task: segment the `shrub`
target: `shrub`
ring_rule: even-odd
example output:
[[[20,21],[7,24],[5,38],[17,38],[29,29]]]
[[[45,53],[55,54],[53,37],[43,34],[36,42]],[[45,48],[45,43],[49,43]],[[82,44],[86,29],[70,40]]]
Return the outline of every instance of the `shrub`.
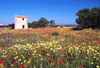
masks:
[[[57,32],[53,32],[52,35],[55,36],[59,36],[59,33]]]
[[[60,27],[63,28],[63,26]]]
[[[14,29],[14,24],[15,23],[8,25],[13,28],[11,29]]]
[[[54,27],[58,27],[58,25],[54,25],[56,26],[52,26]]]
[[[70,35],[65,35],[65,38],[70,37]]]

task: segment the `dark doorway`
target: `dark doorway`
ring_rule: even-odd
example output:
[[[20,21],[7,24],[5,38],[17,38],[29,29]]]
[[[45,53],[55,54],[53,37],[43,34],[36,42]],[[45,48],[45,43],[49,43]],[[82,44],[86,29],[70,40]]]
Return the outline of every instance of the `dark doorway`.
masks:
[[[23,30],[24,29],[24,25],[22,25]]]

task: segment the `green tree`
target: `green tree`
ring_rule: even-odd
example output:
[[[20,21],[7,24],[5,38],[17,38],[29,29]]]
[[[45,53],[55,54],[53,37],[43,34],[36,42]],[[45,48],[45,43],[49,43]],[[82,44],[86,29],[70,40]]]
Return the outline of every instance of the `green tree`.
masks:
[[[28,23],[28,27],[31,27],[31,24],[33,23]]]
[[[49,23],[51,24],[51,26],[55,25],[55,21],[53,20],[52,19]]]
[[[37,28],[39,25],[38,26],[38,21],[33,21],[31,25],[29,25],[33,28]]]
[[[51,25],[55,25],[55,21],[54,20],[48,21],[46,18],[42,17],[37,21],[34,21],[30,24],[29,22],[29,26],[33,28],[41,27],[45,27],[49,24],[51,23]]]
[[[13,23],[8,26],[12,27],[13,30],[14,28],[14,23]]]
[[[86,27],[87,26],[89,22],[88,19],[89,9],[82,9],[84,10],[80,10],[76,13],[77,14],[75,15],[80,17],[76,18],[76,23],[78,24],[82,24]]]
[[[94,27],[97,27],[99,30],[100,24],[100,8],[96,7],[95,7],[91,9],[89,15],[88,16],[90,23],[90,24],[94,30]]]
[[[94,29],[96,27],[98,27],[99,30],[100,24],[100,8],[96,7],[92,8],[91,10],[87,9],[80,10],[75,14],[79,17],[77,19],[76,17],[76,22],[77,24],[81,24],[85,26],[83,27],[89,27],[89,26],[93,28]]]
[[[49,23],[47,19],[43,17],[39,19],[38,23],[39,27],[43,27],[47,26],[48,22]]]

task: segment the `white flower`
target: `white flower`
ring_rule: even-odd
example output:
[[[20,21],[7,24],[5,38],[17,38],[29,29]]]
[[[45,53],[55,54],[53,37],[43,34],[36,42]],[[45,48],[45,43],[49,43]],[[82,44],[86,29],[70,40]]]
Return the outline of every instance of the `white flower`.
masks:
[[[4,53],[3,52],[3,54],[4,54]]]
[[[38,51],[33,51],[36,53]]]
[[[7,53],[6,51],[5,53]]]
[[[23,49],[26,50],[26,48]]]
[[[34,44],[33,42],[32,44]]]
[[[58,49],[60,48],[55,48]]]
[[[53,50],[54,52],[56,51],[54,50]]]
[[[55,49],[62,49],[62,47],[58,48]]]
[[[43,43],[40,44],[43,45]]]

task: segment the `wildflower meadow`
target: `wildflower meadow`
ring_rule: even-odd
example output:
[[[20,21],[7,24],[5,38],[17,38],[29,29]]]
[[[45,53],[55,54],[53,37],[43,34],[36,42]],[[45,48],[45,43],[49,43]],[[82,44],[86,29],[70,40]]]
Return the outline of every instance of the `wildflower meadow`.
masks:
[[[70,27],[65,27],[59,28],[61,27],[57,27],[53,28],[46,28],[28,29],[0,29],[0,68],[100,68],[100,30],[92,30],[91,28],[89,29],[85,29],[77,31],[73,30],[72,31]]]

